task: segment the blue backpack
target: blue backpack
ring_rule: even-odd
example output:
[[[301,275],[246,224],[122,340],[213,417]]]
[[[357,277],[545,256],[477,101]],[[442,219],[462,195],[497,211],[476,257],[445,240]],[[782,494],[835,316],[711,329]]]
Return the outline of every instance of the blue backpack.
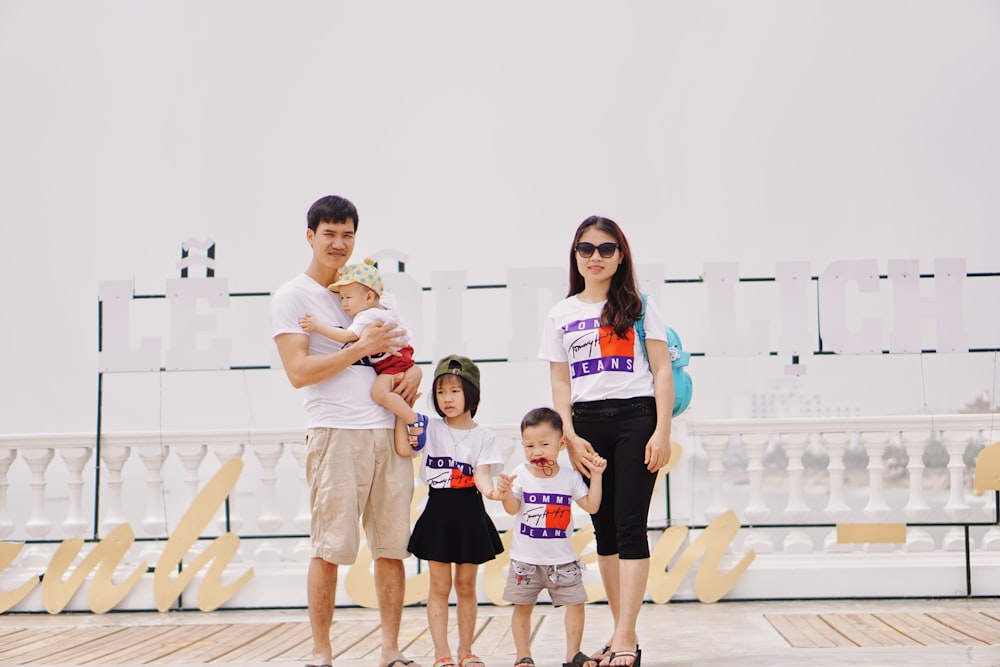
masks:
[[[672,362],[672,370],[675,396],[672,416],[678,416],[686,410],[690,403],[692,396],[692,380],[685,367],[689,364],[690,353],[683,350],[679,335],[670,327],[666,325],[666,334],[668,349]],[[647,298],[647,294],[642,294],[642,315],[636,322],[634,326],[641,342],[644,354],[646,353],[644,321]]]

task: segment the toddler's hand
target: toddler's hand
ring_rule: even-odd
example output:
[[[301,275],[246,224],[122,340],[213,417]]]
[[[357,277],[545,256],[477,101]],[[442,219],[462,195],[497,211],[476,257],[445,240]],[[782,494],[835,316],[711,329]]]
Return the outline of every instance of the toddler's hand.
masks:
[[[494,490],[489,494],[489,498],[493,500],[501,500],[509,494],[512,487],[512,483],[516,476],[516,475],[509,476],[501,472],[498,476]]]
[[[602,474],[607,467],[607,461],[602,457],[596,454],[594,454],[591,459],[592,466],[590,471],[593,473]]]
[[[299,319],[299,325],[307,332],[312,332],[317,331],[318,327],[318,323],[310,313]]]

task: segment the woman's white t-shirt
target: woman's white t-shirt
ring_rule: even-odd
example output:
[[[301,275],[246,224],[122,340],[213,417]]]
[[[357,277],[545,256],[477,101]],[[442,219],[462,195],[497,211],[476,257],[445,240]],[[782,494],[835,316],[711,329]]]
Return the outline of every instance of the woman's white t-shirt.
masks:
[[[572,403],[607,399],[654,396],[653,378],[641,343],[633,327],[624,338],[619,338],[610,327],[600,326],[601,313],[606,302],[586,303],[574,295],[559,302],[551,308],[544,324],[539,354],[539,358],[552,362],[563,362],[569,365],[571,384],[571,399]],[[665,326],[656,305],[647,299],[644,326],[647,339],[666,340]]]

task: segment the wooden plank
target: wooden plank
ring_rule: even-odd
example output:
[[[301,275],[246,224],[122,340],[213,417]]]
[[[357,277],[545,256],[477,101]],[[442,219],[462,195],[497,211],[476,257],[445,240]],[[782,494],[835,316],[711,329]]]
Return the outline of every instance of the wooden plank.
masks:
[[[87,642],[89,638],[93,638],[98,628],[76,628],[66,629],[60,632],[54,632],[49,629],[32,629],[27,637],[20,637],[10,647],[5,642],[4,649],[0,654],[0,664],[8,664],[7,660],[16,659],[16,664],[24,664],[60,651],[67,645],[76,646]],[[106,630],[105,634],[113,632],[112,628]]]
[[[59,640],[56,646],[46,646],[42,653],[22,655],[20,659],[22,664],[27,664],[35,662],[58,664],[76,664],[79,659],[93,653],[96,646],[101,646],[119,641],[118,637],[124,634],[124,628],[118,627],[100,627],[90,627],[90,634],[77,635],[75,639],[67,633],[60,633],[54,636]]]
[[[207,657],[218,651],[220,647],[224,647],[228,636],[232,635],[233,624],[218,624],[211,627],[212,632],[206,632],[203,636],[196,638],[186,638],[186,641],[176,642],[175,650],[162,656],[157,662],[175,664],[179,663],[191,665],[206,662]]]
[[[492,615],[485,618],[479,629],[474,644],[479,655],[486,655],[503,654],[497,649],[507,638],[510,632],[511,616]],[[514,609],[510,607],[511,614]]]
[[[937,621],[928,615],[919,613],[876,613],[878,618],[898,631],[912,638],[925,646],[983,646],[983,642],[967,635]]]
[[[187,652],[186,658],[201,663],[207,663],[218,662],[224,656],[244,647],[251,646],[257,641],[266,636],[279,625],[275,623],[237,623],[226,626],[223,630],[208,639],[204,640]]]
[[[802,648],[831,647],[834,645],[821,635],[811,631],[807,623],[802,622],[802,615],[783,615],[765,614],[765,618],[786,641],[791,646],[795,648]]]
[[[794,625],[796,635],[802,636],[803,645],[792,644],[796,647],[816,647],[827,648],[856,646],[856,644],[832,627],[816,614],[787,614],[783,615],[774,615],[787,618],[789,624]]]
[[[78,664],[96,663],[101,664],[116,664],[140,662],[145,662],[150,652],[154,652],[156,647],[185,636],[186,626],[131,626],[126,628],[110,651],[99,650],[102,647],[96,647],[86,655],[79,658]]]
[[[136,636],[137,644],[131,652],[132,662],[151,663],[158,663],[173,662],[170,657],[185,647],[198,642],[216,633],[226,625],[220,624],[208,625],[184,625],[174,626],[171,632],[160,635],[154,640],[147,641],[140,636]],[[132,628],[136,630],[142,630],[147,631],[152,628]],[[116,654],[115,659],[121,660]]]
[[[1000,622],[990,616],[976,612],[930,612],[927,614],[937,621],[951,628],[990,645],[1000,645]]]
[[[920,645],[916,641],[895,631],[890,627],[870,614],[821,614],[820,618],[850,639],[856,645],[866,647],[906,646]]]
[[[122,657],[129,658],[140,655],[145,651],[147,646],[176,629],[172,626],[125,626],[108,641],[96,642],[74,656],[72,664],[83,664],[94,662],[101,664],[117,664],[122,662]]]
[[[213,662],[225,663],[244,662],[257,662],[268,661],[274,656],[280,654],[292,646],[300,643],[304,637],[311,637],[308,625],[300,622],[293,623],[279,623],[271,624],[271,628],[254,639],[238,646],[231,647],[228,652],[215,658]],[[305,635],[301,632],[305,625]]]

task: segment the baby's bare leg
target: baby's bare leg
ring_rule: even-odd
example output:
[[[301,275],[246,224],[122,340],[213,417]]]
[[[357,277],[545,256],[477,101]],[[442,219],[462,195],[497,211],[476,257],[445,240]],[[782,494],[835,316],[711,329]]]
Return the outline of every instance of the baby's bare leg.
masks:
[[[417,420],[417,414],[400,395],[393,392],[394,375],[381,374],[376,377],[371,390],[371,397],[377,403],[390,410],[409,425]]]

